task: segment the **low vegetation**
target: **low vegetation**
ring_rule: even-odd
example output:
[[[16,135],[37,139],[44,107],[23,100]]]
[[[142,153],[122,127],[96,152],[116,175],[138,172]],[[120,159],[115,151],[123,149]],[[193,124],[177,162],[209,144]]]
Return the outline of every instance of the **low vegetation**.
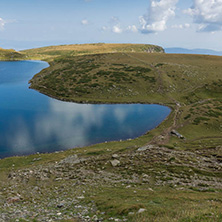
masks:
[[[169,222],[174,221],[186,222],[191,221],[222,221],[222,164],[222,58],[214,56],[190,55],[180,55],[146,52],[164,52],[158,47],[154,46],[138,45],[91,44],[85,45],[56,46],[30,50],[23,52],[28,58],[40,58],[48,60],[51,66],[37,74],[30,82],[32,88],[50,96],[62,100],[88,103],[158,103],[166,105],[172,108],[171,114],[160,126],[140,137],[133,140],[111,142],[49,154],[37,154],[25,157],[13,157],[0,160],[0,218],[6,221],[26,221],[147,221]]]

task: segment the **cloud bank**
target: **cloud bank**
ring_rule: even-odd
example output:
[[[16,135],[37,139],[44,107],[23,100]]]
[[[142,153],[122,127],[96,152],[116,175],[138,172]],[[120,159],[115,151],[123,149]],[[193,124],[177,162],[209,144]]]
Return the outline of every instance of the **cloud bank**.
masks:
[[[141,31],[143,33],[153,33],[166,30],[167,26],[167,23],[169,19],[175,16],[176,5],[178,1],[179,0],[159,0],[161,1],[156,0],[152,0],[150,3],[150,6],[146,14],[145,15],[140,17]]]
[[[212,32],[220,30],[222,30],[222,0],[194,0],[193,6],[190,8],[184,11],[187,15],[188,14],[192,16],[195,23],[199,24],[199,31]]]

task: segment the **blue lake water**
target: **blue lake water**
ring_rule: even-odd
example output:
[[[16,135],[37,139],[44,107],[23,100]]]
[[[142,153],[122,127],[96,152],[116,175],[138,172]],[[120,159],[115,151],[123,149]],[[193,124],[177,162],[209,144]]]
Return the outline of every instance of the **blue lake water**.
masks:
[[[32,76],[48,66],[46,62],[30,61],[5,62],[1,61],[0,64],[0,158],[17,155],[25,155],[37,152],[52,152],[107,141],[125,139],[138,137],[147,131],[154,128],[162,122],[169,114],[171,110],[167,107],[158,105],[130,104],[102,105],[80,104],[59,101],[48,97],[34,90],[28,88],[28,81]]]

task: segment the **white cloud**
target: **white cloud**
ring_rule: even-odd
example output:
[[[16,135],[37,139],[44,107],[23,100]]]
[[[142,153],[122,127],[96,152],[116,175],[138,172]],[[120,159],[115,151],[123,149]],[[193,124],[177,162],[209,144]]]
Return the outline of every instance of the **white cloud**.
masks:
[[[1,18],[0,19],[0,30],[3,30],[6,23],[6,21]]]
[[[191,15],[193,18],[195,23],[199,24],[199,26],[198,30],[201,31],[211,32],[215,31],[222,30],[222,0],[194,0],[194,3],[192,7],[184,11],[187,14]]]
[[[115,33],[119,34],[123,32],[123,30],[120,25],[120,22],[118,17],[113,16],[110,20],[109,22],[109,26],[103,26],[102,29],[104,31],[110,31],[110,30],[114,33]]]
[[[135,33],[139,31],[138,30],[136,26],[134,25],[129,25],[127,28],[127,30]]]
[[[184,24],[180,24],[172,25],[171,28],[178,29],[183,29],[190,28],[190,24],[186,23]]]
[[[144,33],[153,33],[166,30],[167,26],[168,25],[166,25],[169,19],[175,16],[175,11],[178,0],[159,0],[161,1],[156,0],[152,0],[150,3],[150,6],[147,13],[143,16],[140,17],[141,31]]]
[[[135,25],[123,26],[122,26],[118,17],[113,16],[108,23],[109,23],[109,24],[102,27],[101,30],[104,31],[108,31],[118,34],[125,32],[138,32],[138,30],[136,26]]]
[[[82,25],[88,25],[89,23],[90,22],[86,19],[83,19],[81,22]]]
[[[119,25],[115,25],[112,27],[112,31],[115,33],[119,34],[123,32],[123,31],[120,27]]]

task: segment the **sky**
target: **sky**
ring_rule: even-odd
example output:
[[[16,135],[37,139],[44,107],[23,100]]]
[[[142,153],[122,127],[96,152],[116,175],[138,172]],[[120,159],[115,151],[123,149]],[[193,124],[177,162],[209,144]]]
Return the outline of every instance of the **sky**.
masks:
[[[222,51],[222,0],[0,0],[0,47],[5,48],[13,48],[17,50],[51,45],[93,43],[101,42],[108,43],[138,43],[159,45],[165,48],[170,47],[181,47],[190,49],[199,48],[210,49]]]

